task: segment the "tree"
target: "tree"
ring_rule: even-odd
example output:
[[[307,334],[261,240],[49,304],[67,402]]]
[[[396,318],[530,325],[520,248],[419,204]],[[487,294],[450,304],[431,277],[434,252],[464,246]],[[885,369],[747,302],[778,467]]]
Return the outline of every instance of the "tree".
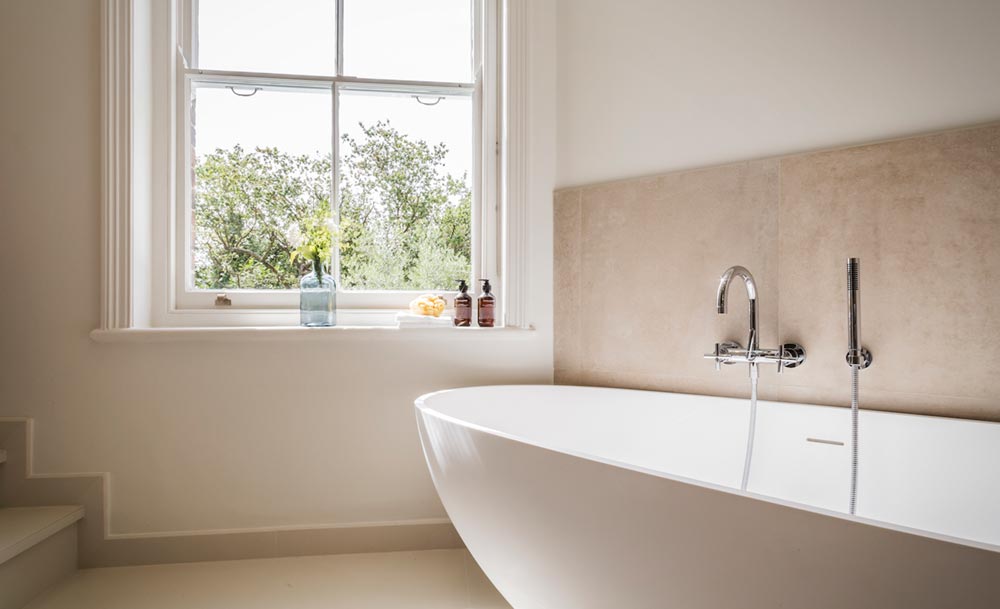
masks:
[[[249,153],[237,146],[230,150],[218,150],[200,160],[195,169],[196,183],[194,202],[194,266],[196,287],[206,289],[272,289],[297,287],[298,278],[308,264],[300,261],[302,268],[293,264],[289,253],[293,250],[287,235],[294,224],[304,231],[319,218],[330,215],[329,185],[330,160],[305,156],[292,157],[273,148],[259,148]]]
[[[344,137],[342,149],[346,151],[341,164],[339,236],[342,287],[352,289],[442,289],[452,287],[454,279],[469,276],[471,244],[471,192],[464,176],[454,177],[444,171],[447,147],[408,138],[386,121],[370,126],[361,125],[362,138]],[[239,146],[229,150],[218,150],[200,159],[195,168],[194,215],[194,256],[195,286],[203,289],[296,288],[299,276],[309,271],[308,261],[292,260],[290,233],[312,231],[330,216],[330,155],[292,156],[268,147],[246,152]]]
[[[471,234],[471,192],[466,183],[466,176],[456,179],[442,171],[448,150],[443,143],[432,146],[421,140],[414,141],[391,126],[387,120],[371,126],[361,125],[363,139],[344,136],[343,142],[348,151],[341,164],[341,219],[342,225],[341,272],[345,287],[377,289],[451,288],[455,278],[468,276],[470,268]]]

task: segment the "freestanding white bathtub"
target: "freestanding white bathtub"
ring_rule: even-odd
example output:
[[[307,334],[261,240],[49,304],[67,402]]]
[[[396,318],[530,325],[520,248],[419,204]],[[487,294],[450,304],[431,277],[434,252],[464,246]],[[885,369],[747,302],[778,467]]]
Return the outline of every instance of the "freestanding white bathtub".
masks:
[[[1000,608],[1000,424],[869,411],[861,412],[857,517],[847,516],[850,474],[849,410],[837,408],[760,401],[748,492],[740,492],[749,409],[747,400],[611,389],[547,386],[501,386],[452,390],[426,395],[416,401],[418,428],[433,480],[452,521],[481,567],[515,609],[737,609]]]

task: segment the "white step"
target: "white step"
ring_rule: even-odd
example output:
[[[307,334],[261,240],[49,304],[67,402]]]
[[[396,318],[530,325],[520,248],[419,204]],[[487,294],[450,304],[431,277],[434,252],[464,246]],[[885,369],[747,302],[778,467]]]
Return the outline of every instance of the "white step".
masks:
[[[81,519],[84,513],[83,506],[48,506],[44,507],[22,507],[0,508],[0,565]]]
[[[76,522],[83,517],[84,511],[82,506],[48,506],[44,507],[16,507],[0,509],[0,609],[19,609],[33,598],[73,573],[77,565],[77,551]]]

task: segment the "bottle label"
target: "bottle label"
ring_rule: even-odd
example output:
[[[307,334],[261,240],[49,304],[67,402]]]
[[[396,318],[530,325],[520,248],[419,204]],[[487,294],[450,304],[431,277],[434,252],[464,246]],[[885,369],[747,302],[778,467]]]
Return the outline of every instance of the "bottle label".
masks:
[[[494,302],[484,302],[479,305],[479,326],[492,327],[494,324]]]
[[[469,326],[471,322],[471,303],[456,303],[455,322],[455,326]]]

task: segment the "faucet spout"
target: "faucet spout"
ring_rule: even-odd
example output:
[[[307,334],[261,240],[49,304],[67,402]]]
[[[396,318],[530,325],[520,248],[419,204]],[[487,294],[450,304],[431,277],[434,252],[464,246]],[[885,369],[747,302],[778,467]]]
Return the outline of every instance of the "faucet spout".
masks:
[[[757,332],[758,324],[757,301],[757,288],[752,274],[744,266],[733,266],[726,270],[721,277],[717,293],[717,314],[727,314],[727,300],[729,287],[735,277],[740,277],[743,281],[748,295],[749,307],[749,335],[747,349],[751,353],[758,349],[758,337]]]
[[[717,293],[716,309],[718,314],[726,314],[729,288],[735,277],[742,279],[748,296],[749,312],[749,337],[745,349],[735,342],[729,341],[715,344],[714,353],[705,354],[704,358],[714,360],[717,370],[721,370],[721,364],[748,363],[751,381],[755,384],[758,377],[758,365],[766,363],[777,364],[777,373],[781,373],[783,369],[799,367],[805,360],[805,349],[797,343],[785,343],[774,349],[761,348],[759,344],[758,327],[757,286],[751,273],[744,266],[733,266],[725,271],[721,277]]]

